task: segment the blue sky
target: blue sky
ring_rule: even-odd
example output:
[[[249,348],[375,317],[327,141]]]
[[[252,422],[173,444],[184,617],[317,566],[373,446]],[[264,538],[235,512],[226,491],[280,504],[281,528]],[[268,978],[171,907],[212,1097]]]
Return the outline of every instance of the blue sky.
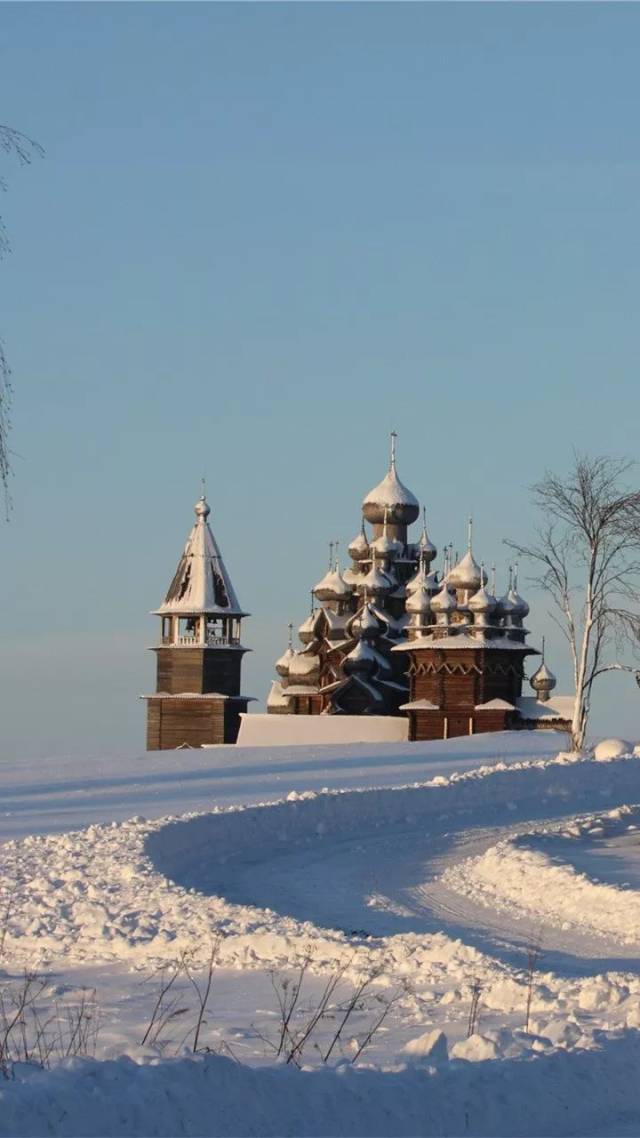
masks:
[[[478,554],[506,568],[505,537],[526,538],[534,525],[526,488],[547,468],[566,470],[574,445],[591,452],[637,456],[640,263],[640,155],[638,45],[640,10],[636,5],[316,4],[6,4],[0,9],[0,118],[37,138],[47,155],[26,170],[3,163],[8,189],[1,202],[14,253],[0,265],[0,328],[14,372],[14,513],[0,531],[3,569],[2,754],[104,753],[143,746],[145,713],[136,696],[153,688],[154,608],[167,588],[188,529],[202,474],[206,474],[214,528],[244,606],[254,614],[247,626],[246,693],[264,698],[289,618],[299,623],[307,613],[309,587],[324,570],[330,537],[347,541],[358,528],[360,498],[385,473],[388,430],[399,431],[399,473],[426,505],[435,542],[463,545],[467,513],[475,514]],[[631,679],[616,676],[601,688],[593,728],[638,735],[638,693]],[[532,629],[551,636],[550,662],[563,680],[567,666],[542,598],[530,593]]]

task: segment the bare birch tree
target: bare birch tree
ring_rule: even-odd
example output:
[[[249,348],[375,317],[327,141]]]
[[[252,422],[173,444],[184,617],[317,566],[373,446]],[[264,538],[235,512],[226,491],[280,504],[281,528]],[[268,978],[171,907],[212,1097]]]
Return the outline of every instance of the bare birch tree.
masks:
[[[634,671],[640,684],[640,672],[613,656],[630,647],[636,651],[640,646],[640,491],[625,485],[634,463],[609,457],[591,457],[575,454],[572,468],[565,478],[549,472],[532,489],[532,498],[542,517],[533,545],[508,544],[535,567],[533,581],[550,595],[555,606],[551,615],[565,636],[570,650],[576,698],[571,728],[572,746],[577,752],[583,748],[590,710],[593,685],[597,678],[610,671]]]
[[[10,455],[8,443],[10,424],[11,386],[11,371],[5,354],[3,341],[0,335],[0,477],[8,510],[8,482],[10,470]],[[41,156],[43,152],[39,144],[13,128],[0,124],[0,153],[15,159],[22,165],[29,165],[35,156]],[[0,259],[11,249],[2,216],[0,216]],[[7,186],[5,180],[0,176],[0,190],[6,190]]]

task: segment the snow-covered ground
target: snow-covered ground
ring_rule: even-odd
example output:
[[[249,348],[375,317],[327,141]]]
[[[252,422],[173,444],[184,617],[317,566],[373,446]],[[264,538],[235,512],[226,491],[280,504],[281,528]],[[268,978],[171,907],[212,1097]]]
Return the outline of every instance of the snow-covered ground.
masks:
[[[640,1056],[640,758],[628,756],[601,763],[556,754],[565,741],[554,735],[513,733],[432,744],[243,750],[227,748],[116,760],[89,773],[70,763],[27,767],[3,764],[3,832],[1,897],[5,984],[17,986],[21,969],[36,969],[48,982],[40,1001],[71,1008],[88,989],[101,1018],[94,1057],[61,1061],[46,1073],[21,1065],[0,1089],[0,1135],[55,1134],[640,1134],[640,1100],[635,1072]],[[301,1038],[330,986],[324,1013],[289,1065],[278,1059],[279,1005],[303,975],[288,1039]],[[184,961],[170,991],[177,1014],[146,1036],[160,987]],[[212,945],[216,953],[212,991],[198,1042],[208,1053],[189,1056]],[[365,982],[343,1031],[338,1031],[352,995]],[[354,1065],[353,1060],[380,1016],[383,1020]]]

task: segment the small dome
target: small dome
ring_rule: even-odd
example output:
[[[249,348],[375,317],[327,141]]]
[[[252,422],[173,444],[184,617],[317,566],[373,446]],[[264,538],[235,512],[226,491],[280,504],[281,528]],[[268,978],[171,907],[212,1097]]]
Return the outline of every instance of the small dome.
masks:
[[[440,590],[431,600],[431,610],[437,613],[449,613],[456,610],[457,606],[455,595],[450,592],[447,580],[443,580]]]
[[[383,524],[387,512],[389,523],[407,525],[415,521],[419,513],[419,503],[413,494],[399,479],[396,468],[395,445],[395,432],[392,432],[391,458],[389,470],[381,482],[368,493],[363,502],[363,514],[368,521],[374,524]]]
[[[311,613],[309,617],[301,624],[298,631],[298,635],[301,641],[305,645],[312,642],[316,636],[316,626],[321,614],[321,609]]]
[[[343,579],[347,584],[353,588],[362,580],[363,574],[349,567],[342,572]]]
[[[375,561],[367,574],[362,577],[356,589],[359,594],[366,594],[373,597],[382,596],[390,592],[394,586],[394,582],[380,569]]]
[[[374,613],[370,604],[366,604],[352,619],[350,623],[349,630],[350,635],[369,641],[373,641],[379,638],[384,631],[385,626]]]
[[[474,613],[483,614],[489,613],[494,611],[496,606],[496,600],[487,590],[484,585],[469,599],[467,608]]]
[[[428,536],[426,521],[426,510],[423,508],[423,528],[420,540],[418,544],[418,552],[430,563],[434,560],[437,555],[437,548],[430,540]]]
[[[357,562],[362,560],[366,560],[369,556],[370,550],[369,543],[365,531],[363,521],[362,529],[352,541],[348,547],[348,553],[352,560]]]
[[[328,570],[324,577],[314,587],[313,592],[317,599],[323,601],[343,599],[351,595],[352,591],[352,587],[346,582],[340,573],[338,567]]]
[[[431,598],[429,592],[423,587],[413,591],[406,603],[406,610],[408,613],[425,615],[431,612]]]
[[[470,548],[447,575],[447,581],[450,587],[461,590],[476,592],[487,583],[487,577],[475,560]]]
[[[384,533],[372,542],[372,548],[378,556],[382,558],[391,559],[402,555],[404,547],[401,542],[394,538],[390,537],[387,533]]]
[[[319,657],[311,653],[302,651],[300,652],[294,652],[292,658],[289,663],[289,679],[295,679],[299,683],[313,683],[319,672],[320,666],[320,662]]]
[[[356,646],[352,650],[344,659],[342,664],[343,670],[347,676],[356,673],[365,673],[369,674],[376,670],[376,658],[370,646],[363,640],[359,640]]]
[[[289,667],[294,655],[294,651],[292,647],[288,646],[285,652],[277,661],[275,665],[275,669],[278,674],[283,677],[287,677],[289,674]]]
[[[548,694],[555,688],[557,681],[555,675],[552,673],[543,660],[539,667],[530,680],[530,685],[537,694]]]
[[[197,518],[202,517],[206,520],[210,514],[210,508],[203,493],[199,500],[194,504],[194,512]]]
[[[530,609],[527,603],[517,592],[513,587],[508,593],[508,597],[511,607],[510,611],[512,616],[519,620],[524,619],[529,613]]]

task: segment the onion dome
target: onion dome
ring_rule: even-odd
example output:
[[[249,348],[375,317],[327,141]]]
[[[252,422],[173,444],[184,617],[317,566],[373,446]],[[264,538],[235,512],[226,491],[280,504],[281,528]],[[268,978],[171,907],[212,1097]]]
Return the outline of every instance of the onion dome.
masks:
[[[373,524],[383,524],[387,510],[390,524],[410,525],[419,515],[419,503],[413,494],[399,479],[396,468],[396,432],[391,433],[391,454],[389,470],[381,482],[368,493],[363,502],[363,512],[366,519]]]
[[[352,587],[345,581],[336,565],[334,569],[329,569],[323,578],[314,587],[313,592],[317,599],[323,601],[327,601],[344,599],[350,596],[352,592]]]
[[[342,579],[353,589],[359,583],[362,578],[363,574],[354,570],[353,568],[349,567],[342,572]]]
[[[496,598],[488,591],[483,583],[478,591],[471,596],[467,603],[467,609],[474,615],[474,623],[477,625],[487,625],[489,616],[494,612],[496,606]],[[485,577],[483,563],[481,566],[481,578]]]
[[[316,629],[317,623],[322,614],[321,610],[312,610],[311,614],[300,626],[298,630],[298,636],[302,643],[306,645],[312,642],[316,637]]]
[[[366,535],[363,518],[361,531],[358,534],[352,541],[348,547],[348,553],[352,560],[357,562],[368,559],[370,552],[369,542]]]
[[[393,589],[394,583],[378,566],[375,559],[368,573],[362,577],[359,583],[356,587],[356,591],[360,594],[365,594],[375,597],[386,595]]]
[[[513,567],[509,565],[509,584],[507,592],[502,597],[498,598],[495,614],[505,621],[510,623],[513,613],[513,604],[511,597],[513,590]]]
[[[437,555],[437,548],[430,540],[427,533],[426,516],[426,509],[423,508],[423,527],[422,532],[418,546],[418,552],[430,563],[434,560]]]
[[[431,611],[431,597],[426,588],[423,586],[412,592],[406,603],[406,611],[411,614],[428,615]]]
[[[382,635],[386,627],[385,623],[375,614],[371,605],[366,600],[363,606],[351,619],[347,627],[347,634],[355,638],[360,638],[371,641],[374,641]]]
[[[343,660],[342,667],[346,675],[350,675],[356,673],[371,673],[375,671],[377,666],[375,654],[368,643],[363,640],[359,640],[355,647]]]
[[[510,590],[508,595],[512,606],[511,616],[520,622],[530,613],[529,605],[518,593],[518,567],[517,564],[514,568],[512,588]]]
[[[370,605],[366,604],[360,615],[359,622],[359,634],[361,639],[370,640],[377,640],[384,630],[383,624],[374,613]]]
[[[449,572],[447,576],[448,583],[452,588],[470,593],[476,592],[487,583],[487,576],[475,560],[472,551],[472,519],[469,519],[468,544],[467,552],[463,556]]]
[[[557,682],[555,676],[546,665],[544,652],[545,646],[545,642],[543,637],[542,646],[542,662],[530,680],[530,685],[537,695],[539,700],[543,702],[547,701],[551,692],[555,687]]]
[[[293,626],[290,622],[288,626],[289,634],[288,647],[283,655],[276,661],[275,668],[276,672],[281,676],[286,678],[289,673],[289,666],[294,654],[292,640]]]
[[[303,650],[299,652],[294,652],[292,658],[289,663],[289,679],[294,680],[300,684],[308,683],[313,684],[318,676],[320,668],[320,658],[316,655]]]
[[[403,543],[388,535],[388,519],[389,511],[386,507],[384,516],[383,533],[376,539],[372,542],[371,547],[377,556],[384,559],[389,560],[402,555],[404,548]]]
[[[478,591],[487,581],[486,574],[483,574],[480,567],[474,558],[472,553],[469,549],[448,573],[447,580],[449,586],[457,590],[462,590],[472,592]]]
[[[436,595],[431,600],[431,610],[437,614],[450,615],[457,607],[457,602],[454,594],[450,591],[447,580],[443,579],[440,589]]]

